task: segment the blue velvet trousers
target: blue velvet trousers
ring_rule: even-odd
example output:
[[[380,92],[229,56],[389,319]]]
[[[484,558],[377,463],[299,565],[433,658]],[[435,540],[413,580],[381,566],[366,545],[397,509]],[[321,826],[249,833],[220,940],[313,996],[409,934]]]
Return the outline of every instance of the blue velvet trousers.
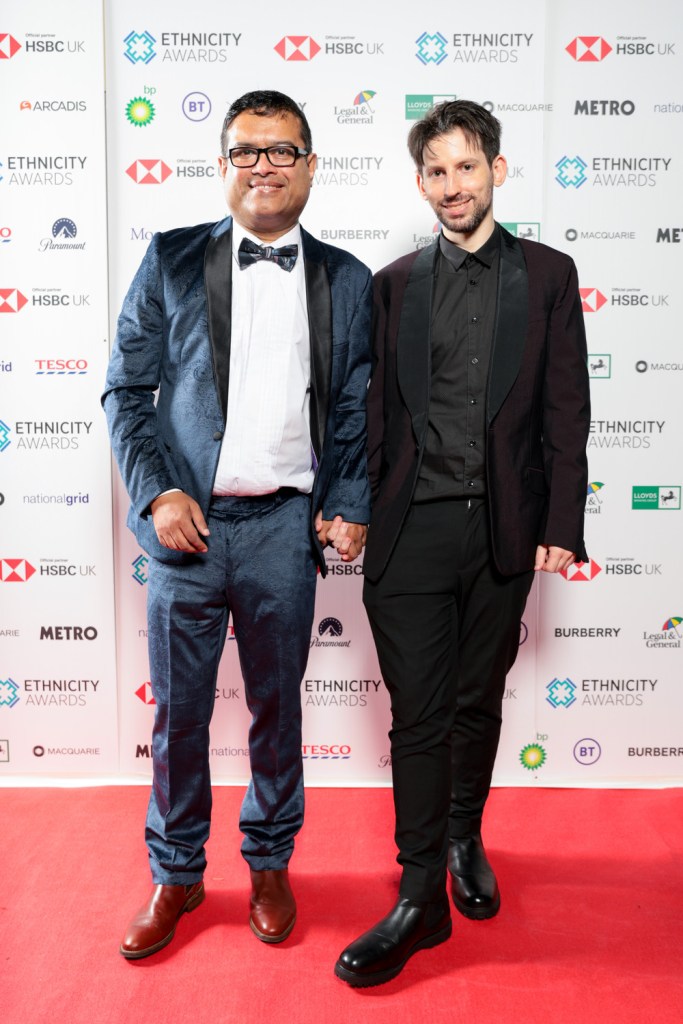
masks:
[[[209,727],[214,706],[216,679],[231,612],[248,706],[252,716],[249,745],[252,778],[243,801],[240,818],[243,856],[254,870],[286,868],[304,815],[300,687],[310,646],[317,572],[310,533],[310,497],[286,489],[261,498],[214,498],[208,515],[208,554],[192,556],[187,564],[171,565],[150,558],[148,590],[148,637],[152,691],[157,702],[153,738],[153,782],[145,833],[154,883],[189,884],[201,880],[206,865],[205,844],[209,834],[212,804],[209,763]]]

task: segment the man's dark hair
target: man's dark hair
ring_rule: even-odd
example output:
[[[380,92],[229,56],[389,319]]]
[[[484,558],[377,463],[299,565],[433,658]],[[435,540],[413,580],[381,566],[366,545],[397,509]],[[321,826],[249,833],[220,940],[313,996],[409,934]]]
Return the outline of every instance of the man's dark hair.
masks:
[[[225,117],[221,133],[221,152],[223,156],[227,156],[227,136],[228,130],[233,121],[243,112],[247,112],[266,117],[270,117],[280,114],[289,113],[296,117],[300,124],[303,146],[308,152],[312,152],[312,136],[309,124],[301,108],[296,102],[286,95],[277,91],[269,90],[259,90],[246,93],[232,103]]]
[[[466,100],[442,101],[433,107],[426,116],[414,124],[409,133],[408,140],[408,148],[418,170],[422,168],[424,160],[424,151],[431,141],[457,128],[461,129],[470,147],[481,148],[490,166],[500,151],[501,136],[502,128],[500,122],[484,107],[474,102]]]

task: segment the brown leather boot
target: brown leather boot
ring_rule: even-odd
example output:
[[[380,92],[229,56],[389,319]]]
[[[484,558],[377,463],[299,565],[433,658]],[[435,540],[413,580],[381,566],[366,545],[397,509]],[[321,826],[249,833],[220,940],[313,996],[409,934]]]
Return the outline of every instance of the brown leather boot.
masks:
[[[277,870],[256,871],[250,868],[252,888],[250,900],[250,925],[253,931],[261,941],[269,943],[278,943],[286,939],[292,930],[296,920],[296,903],[288,880],[288,868]]]
[[[174,935],[177,923],[182,914],[194,910],[205,898],[204,885],[201,881],[191,885],[169,885],[157,884],[154,888],[149,900],[137,913],[129,924],[120,947],[120,954],[127,959],[139,959],[152,955],[170,943]]]

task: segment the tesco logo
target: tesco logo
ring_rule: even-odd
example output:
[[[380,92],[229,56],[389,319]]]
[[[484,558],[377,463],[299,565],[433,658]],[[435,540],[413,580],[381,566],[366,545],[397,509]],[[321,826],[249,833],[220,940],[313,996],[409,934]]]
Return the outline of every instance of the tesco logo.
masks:
[[[347,744],[312,744],[312,745],[302,745],[302,755],[304,759],[348,759],[351,755],[351,747]]]
[[[87,360],[80,358],[72,358],[70,359],[38,359],[34,360],[36,367],[36,373],[43,375],[81,375],[87,373],[88,365]]]

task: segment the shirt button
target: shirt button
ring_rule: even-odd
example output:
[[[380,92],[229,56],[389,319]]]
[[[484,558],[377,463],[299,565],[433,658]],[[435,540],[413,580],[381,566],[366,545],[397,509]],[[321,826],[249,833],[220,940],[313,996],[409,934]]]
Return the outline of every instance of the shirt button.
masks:
[[[468,481],[467,487],[474,487],[475,485],[474,481]]]
[[[471,319],[471,323],[477,323],[478,321],[478,317],[474,316]]]
[[[213,435],[213,440],[218,441],[222,440],[223,436],[223,432],[219,431],[216,431]]]
[[[479,361],[477,357],[474,357],[471,361],[472,365],[474,365],[478,364],[478,360]]]
[[[477,403],[477,402],[476,398],[471,398],[470,401],[470,405],[476,405]]]
[[[469,446],[472,447],[476,446],[476,441],[474,440],[470,440],[468,443]]]

